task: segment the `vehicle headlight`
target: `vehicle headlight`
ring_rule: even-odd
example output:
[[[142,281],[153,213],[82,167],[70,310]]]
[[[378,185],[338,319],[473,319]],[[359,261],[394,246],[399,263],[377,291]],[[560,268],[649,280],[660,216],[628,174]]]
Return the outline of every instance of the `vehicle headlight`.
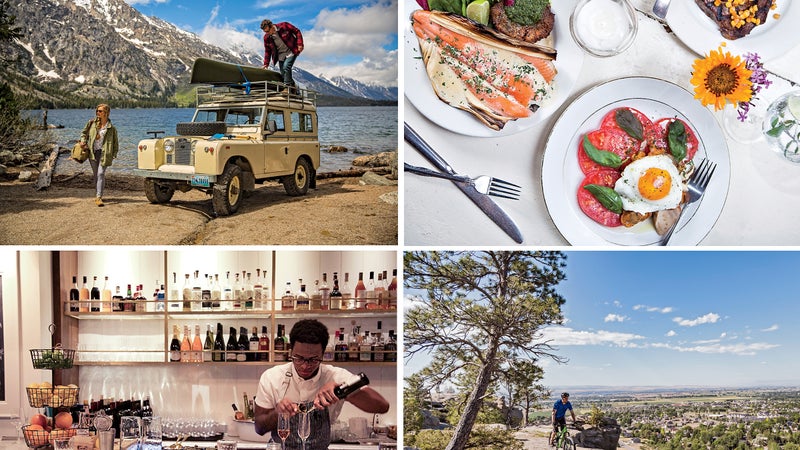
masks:
[[[174,148],[175,142],[171,139],[166,139],[164,142],[164,151],[167,153],[172,153],[174,152]]]
[[[195,140],[192,140],[191,143],[191,151],[194,153],[196,149],[197,143],[199,141]]]

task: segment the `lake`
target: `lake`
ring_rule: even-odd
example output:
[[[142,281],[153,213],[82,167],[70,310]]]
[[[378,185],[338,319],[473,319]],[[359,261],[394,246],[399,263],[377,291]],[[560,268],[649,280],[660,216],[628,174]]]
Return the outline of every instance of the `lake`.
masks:
[[[376,106],[374,107],[318,107],[319,138],[322,151],[320,172],[327,172],[350,168],[352,160],[358,156],[398,150],[398,109],[394,106]],[[162,108],[160,109],[112,109],[110,116],[112,122],[118,129],[120,148],[119,154],[112,167],[116,171],[124,172],[136,168],[136,148],[140,140],[150,136],[145,132],[155,130],[166,131],[167,135],[175,135],[175,125],[180,122],[190,122],[195,108]],[[57,143],[63,147],[71,148],[88,120],[94,117],[94,110],[55,109],[48,111],[48,125],[64,125],[64,128],[51,130]],[[325,150],[332,146],[343,146],[350,150],[345,153],[329,153]],[[41,120],[41,110],[34,110],[25,112],[36,120]]]

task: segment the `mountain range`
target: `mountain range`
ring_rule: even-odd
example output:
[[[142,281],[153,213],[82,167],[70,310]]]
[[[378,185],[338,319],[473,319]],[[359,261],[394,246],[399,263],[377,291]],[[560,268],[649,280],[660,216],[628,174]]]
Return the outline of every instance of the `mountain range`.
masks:
[[[57,107],[82,99],[91,104],[98,99],[113,100],[119,107],[173,102],[177,93],[187,90],[192,64],[196,58],[203,57],[244,65],[260,65],[261,55],[236,53],[205,42],[197,36],[159,18],[146,16],[122,0],[26,0],[9,2],[7,14],[16,16],[15,24],[23,36],[3,50],[12,70],[6,74],[13,88],[44,106]],[[337,77],[330,79],[312,74],[296,66],[295,79],[302,86],[319,92],[328,104],[345,103],[354,104],[397,100],[397,88],[369,85],[353,79]]]

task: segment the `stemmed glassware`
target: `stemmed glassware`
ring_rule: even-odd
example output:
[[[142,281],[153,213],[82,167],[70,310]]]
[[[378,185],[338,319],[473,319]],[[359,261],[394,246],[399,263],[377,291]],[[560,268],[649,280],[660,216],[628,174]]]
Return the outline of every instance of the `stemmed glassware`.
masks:
[[[287,413],[279,413],[278,418],[278,426],[277,430],[278,434],[282,441],[282,450],[285,450],[285,442],[290,434],[290,415]]]
[[[305,450],[305,445],[308,438],[310,434],[310,427],[311,429],[309,414],[307,413],[300,413],[299,416],[298,430],[298,434],[301,440],[302,440],[303,450]]]

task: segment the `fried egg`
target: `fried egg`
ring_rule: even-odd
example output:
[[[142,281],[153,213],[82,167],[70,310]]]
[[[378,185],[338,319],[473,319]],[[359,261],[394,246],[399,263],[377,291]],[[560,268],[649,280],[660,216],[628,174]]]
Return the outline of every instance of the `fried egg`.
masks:
[[[636,160],[627,166],[622,172],[621,176],[615,183],[614,190],[620,195],[624,210],[645,213],[674,208],[680,204],[685,187],[679,171],[673,162],[671,157],[667,155],[653,155]]]

